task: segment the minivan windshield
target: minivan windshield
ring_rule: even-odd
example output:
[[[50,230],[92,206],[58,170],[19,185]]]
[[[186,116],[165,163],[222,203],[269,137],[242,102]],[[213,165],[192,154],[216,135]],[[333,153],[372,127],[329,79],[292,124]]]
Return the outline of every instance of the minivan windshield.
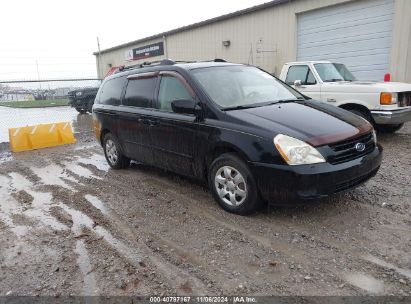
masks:
[[[279,81],[271,75],[255,67],[245,66],[222,66],[220,67],[209,67],[192,70],[193,74],[205,91],[213,101],[224,109],[229,110],[227,109],[254,107],[262,106],[274,103],[305,98],[295,90]]]
[[[346,67],[344,64],[332,63],[321,63],[319,64],[315,64],[315,67],[321,79],[325,82],[350,81],[355,81],[356,79],[352,74]]]

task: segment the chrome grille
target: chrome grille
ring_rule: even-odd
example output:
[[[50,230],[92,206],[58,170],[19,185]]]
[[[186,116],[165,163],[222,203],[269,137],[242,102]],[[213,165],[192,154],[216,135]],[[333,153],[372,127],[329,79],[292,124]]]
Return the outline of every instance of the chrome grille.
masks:
[[[350,161],[357,158],[364,156],[370,153],[374,150],[375,146],[375,141],[374,143],[372,132],[371,132],[364,135],[332,144],[328,146],[336,153],[328,158],[328,160],[331,164],[337,164]],[[355,146],[359,143],[364,143],[365,147],[364,151],[358,151]]]
[[[398,94],[398,106],[400,107],[404,107],[411,106],[411,92],[401,92],[399,93]]]

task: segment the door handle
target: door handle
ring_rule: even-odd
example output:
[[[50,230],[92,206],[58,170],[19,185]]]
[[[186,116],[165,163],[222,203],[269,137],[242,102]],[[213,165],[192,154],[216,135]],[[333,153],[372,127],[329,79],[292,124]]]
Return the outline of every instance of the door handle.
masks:
[[[139,117],[138,122],[142,122],[144,124],[149,126],[153,126],[158,125],[158,122],[154,120],[140,118]]]
[[[336,102],[336,99],[332,98],[327,98],[327,102]]]
[[[158,121],[150,120],[148,120],[148,125],[150,126],[154,126],[159,124]]]

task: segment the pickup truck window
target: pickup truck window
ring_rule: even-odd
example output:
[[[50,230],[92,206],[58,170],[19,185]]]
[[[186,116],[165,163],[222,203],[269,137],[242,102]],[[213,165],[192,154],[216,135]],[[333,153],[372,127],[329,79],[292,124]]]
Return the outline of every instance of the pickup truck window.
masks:
[[[294,66],[291,66],[288,71],[288,73],[286,79],[286,83],[290,85],[294,85],[295,80],[300,80],[303,86],[304,85],[315,85],[316,81],[314,76],[309,67],[305,65],[298,65]]]
[[[321,79],[325,82],[349,81],[353,81],[356,80],[354,76],[351,73],[346,67],[344,64],[330,63],[319,63],[321,64],[316,64],[314,65]]]

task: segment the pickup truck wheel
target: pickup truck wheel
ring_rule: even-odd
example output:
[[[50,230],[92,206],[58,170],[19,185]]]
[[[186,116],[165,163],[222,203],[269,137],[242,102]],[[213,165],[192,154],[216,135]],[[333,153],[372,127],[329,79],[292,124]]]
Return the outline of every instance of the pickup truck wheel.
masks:
[[[376,127],[377,131],[381,132],[382,133],[393,133],[397,131],[402,128],[404,124],[388,124],[384,125],[377,125]]]
[[[349,109],[348,111],[352,112],[352,113],[357,115],[365,119],[372,124],[373,124],[373,121],[371,116],[370,113],[364,110],[356,109]]]
[[[110,166],[114,169],[122,169],[127,168],[130,164],[130,159],[124,156],[121,150],[121,146],[119,145],[118,141],[112,134],[108,133],[104,136],[103,145],[104,153],[107,161]]]
[[[255,180],[247,165],[237,155],[230,153],[226,153],[221,155],[213,161],[208,171],[208,180],[210,188],[214,198],[223,209],[229,212],[242,215],[250,214],[257,210],[262,204],[259,197]]]

